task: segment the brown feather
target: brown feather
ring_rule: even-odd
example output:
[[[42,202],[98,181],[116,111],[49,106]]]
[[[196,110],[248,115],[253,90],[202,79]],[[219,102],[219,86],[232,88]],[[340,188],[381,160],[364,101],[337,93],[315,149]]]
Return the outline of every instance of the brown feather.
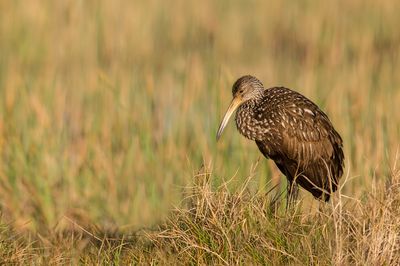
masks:
[[[248,138],[256,141],[258,147],[265,157],[274,160],[277,166],[288,179],[290,183],[295,182],[311,193],[316,197],[328,201],[331,193],[337,190],[339,180],[343,173],[344,159],[342,139],[333,126],[326,114],[311,101],[301,94],[284,87],[276,87],[268,89],[264,89],[260,97],[256,97],[246,102],[240,106],[236,114],[236,122],[239,132]],[[240,79],[235,83],[233,91],[237,91],[242,85]],[[248,77],[245,84],[249,86],[252,76],[244,76]]]

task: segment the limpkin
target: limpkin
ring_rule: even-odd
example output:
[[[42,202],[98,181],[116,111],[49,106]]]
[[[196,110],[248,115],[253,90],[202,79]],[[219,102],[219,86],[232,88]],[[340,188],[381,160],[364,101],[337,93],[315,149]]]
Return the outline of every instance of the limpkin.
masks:
[[[247,75],[237,79],[232,88],[233,99],[224,116],[217,133],[217,140],[219,139],[231,116],[236,111],[236,126],[240,133],[247,138],[255,141],[259,149],[264,156],[273,160],[278,168],[288,178],[287,197],[287,205],[297,197],[298,189],[297,184],[312,194],[315,198],[328,202],[331,194],[337,190],[339,180],[343,173],[344,159],[342,139],[333,126],[327,115],[313,102],[301,94],[285,87],[274,87],[266,89],[261,82],[254,76]]]

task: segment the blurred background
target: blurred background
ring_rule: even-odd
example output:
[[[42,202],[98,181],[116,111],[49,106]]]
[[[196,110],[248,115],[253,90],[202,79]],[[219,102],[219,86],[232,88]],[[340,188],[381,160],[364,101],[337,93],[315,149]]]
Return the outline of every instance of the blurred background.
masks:
[[[253,165],[260,159],[251,186],[255,192],[268,190],[269,183],[281,182],[281,189],[285,187],[285,180],[271,163],[264,160],[254,143],[241,137],[231,121],[217,146],[215,135],[219,122],[231,99],[231,86],[236,79],[245,74],[252,74],[261,79],[266,87],[285,86],[301,92],[318,104],[329,116],[344,139],[347,183],[342,192],[349,196],[362,199],[363,192],[372,188],[375,181],[390,172],[399,151],[400,127],[400,15],[400,2],[395,0],[299,1],[188,1],[184,0],[110,1],[71,1],[32,0],[28,1],[0,1],[0,208],[2,220],[11,222],[23,229],[34,230],[68,226],[65,217],[80,224],[95,224],[102,227],[116,227],[125,230],[151,226],[167,215],[172,206],[181,204],[183,187],[191,184],[197,171],[204,164],[212,169],[214,186],[233,177],[232,187],[244,180],[249,174]]]

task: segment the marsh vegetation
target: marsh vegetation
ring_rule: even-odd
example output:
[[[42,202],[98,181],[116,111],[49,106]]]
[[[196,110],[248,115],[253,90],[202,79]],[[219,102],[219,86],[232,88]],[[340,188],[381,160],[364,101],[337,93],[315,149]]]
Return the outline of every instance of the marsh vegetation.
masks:
[[[28,262],[45,263],[138,263],[265,264],[322,264],[397,265],[400,260],[400,172],[399,162],[400,118],[400,27],[400,2],[391,0],[367,1],[250,1],[64,1],[33,0],[29,1],[0,1],[0,253],[1,262],[24,264]],[[223,140],[217,145],[215,137],[219,121],[231,98],[231,84],[243,74],[252,74],[260,78],[267,87],[280,85],[295,89],[314,101],[328,114],[344,141],[346,165],[342,186],[329,204],[321,205],[304,192],[295,210],[287,214],[283,204],[270,205],[275,195],[286,187],[285,180],[271,162],[264,160],[255,145],[238,134],[231,123],[226,127]]]

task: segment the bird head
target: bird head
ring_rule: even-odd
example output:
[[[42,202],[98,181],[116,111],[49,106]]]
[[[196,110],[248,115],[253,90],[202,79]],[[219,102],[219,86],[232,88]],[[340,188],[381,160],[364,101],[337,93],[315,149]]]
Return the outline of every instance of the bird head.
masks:
[[[235,111],[239,107],[246,102],[251,100],[255,100],[259,99],[262,95],[264,88],[263,84],[255,77],[250,75],[246,75],[238,79],[234,84],[232,90],[233,98],[224,116],[217,133],[217,142],[220,137],[230,118]]]

